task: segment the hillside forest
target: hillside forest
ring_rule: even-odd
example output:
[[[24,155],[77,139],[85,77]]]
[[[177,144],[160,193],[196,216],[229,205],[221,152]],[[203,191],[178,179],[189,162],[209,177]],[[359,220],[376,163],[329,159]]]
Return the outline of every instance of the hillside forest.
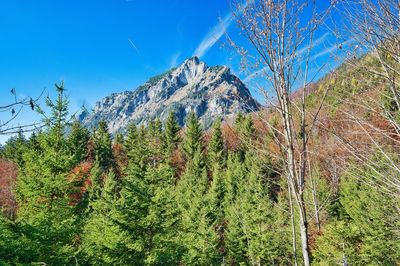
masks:
[[[71,112],[64,82],[55,84],[56,98],[47,97],[45,109],[34,103],[34,108],[42,119],[43,126],[27,135],[23,130],[8,140],[0,152],[0,265],[400,265],[400,73],[399,6],[397,0],[359,1],[359,11],[355,12],[351,3],[331,3],[327,11],[311,13],[304,24],[302,12],[308,7],[294,1],[279,1],[255,0],[246,6],[236,5],[234,11],[235,21],[244,34],[241,40],[229,39],[231,45],[243,59],[245,69],[260,65],[266,69],[258,78],[267,80],[272,97],[269,105],[260,111],[246,114],[238,113],[233,120],[215,119],[211,128],[203,128],[194,111],[189,113],[182,128],[179,124],[175,114],[170,112],[166,121],[155,119],[146,124],[130,125],[127,131],[111,135],[104,120],[95,127],[88,128],[81,124]],[[349,19],[359,50],[349,49],[339,66],[316,81],[307,76],[311,54],[306,52],[306,61],[296,52],[306,41],[309,52],[313,49],[312,34],[323,26],[324,13],[339,8]],[[243,50],[240,41],[250,42],[252,49]],[[302,77],[306,80],[300,87],[293,79]]]

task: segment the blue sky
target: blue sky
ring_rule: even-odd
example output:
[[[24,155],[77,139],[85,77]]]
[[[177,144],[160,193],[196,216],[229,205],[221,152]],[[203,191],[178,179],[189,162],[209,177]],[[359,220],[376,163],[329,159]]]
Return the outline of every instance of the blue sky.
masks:
[[[69,96],[72,110],[78,110],[81,105],[92,106],[96,101],[112,93],[136,88],[150,77],[163,72],[195,54],[210,65],[223,64],[232,66],[232,52],[220,47],[224,29],[231,31],[233,27],[230,18],[229,0],[205,0],[199,1],[177,0],[86,0],[79,1],[65,0],[1,0],[0,8],[0,106],[10,102],[12,98],[9,92],[11,88],[16,88],[19,97],[39,95],[42,90],[52,95],[54,83],[64,80]],[[17,123],[23,123],[37,119],[37,115],[25,109]],[[6,120],[9,114],[0,112],[0,120]],[[8,137],[0,136],[0,144]],[[241,78],[246,79],[245,75],[238,73]]]

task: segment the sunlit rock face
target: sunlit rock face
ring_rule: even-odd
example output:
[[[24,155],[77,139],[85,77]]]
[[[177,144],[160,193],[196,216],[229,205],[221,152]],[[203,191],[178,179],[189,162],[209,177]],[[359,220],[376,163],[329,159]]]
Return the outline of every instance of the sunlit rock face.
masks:
[[[79,119],[88,127],[96,126],[100,120],[106,120],[111,133],[125,130],[131,123],[139,124],[146,124],[152,119],[159,119],[163,122],[171,111],[175,113],[180,124],[183,125],[187,115],[190,111],[194,111],[206,129],[218,117],[225,118],[233,116],[239,112],[246,113],[260,110],[260,106],[252,97],[247,87],[237,77],[230,73],[230,69],[225,66],[208,67],[204,62],[200,61],[196,56],[187,60],[181,65],[161,75],[152,78],[134,90],[111,94],[95,104],[94,110],[90,113],[86,111],[80,114]]]

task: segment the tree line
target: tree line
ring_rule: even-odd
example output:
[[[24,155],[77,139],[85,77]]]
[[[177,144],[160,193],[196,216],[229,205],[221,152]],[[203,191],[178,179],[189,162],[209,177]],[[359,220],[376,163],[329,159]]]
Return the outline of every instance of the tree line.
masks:
[[[219,119],[215,121],[211,133],[205,134],[195,114],[189,113],[184,129],[180,128],[172,112],[164,125],[158,120],[150,121],[146,127],[131,125],[124,136],[119,134],[112,138],[104,121],[91,132],[78,122],[68,118],[68,105],[63,86],[56,86],[59,96],[54,102],[48,99],[47,103],[51,111],[46,120],[46,128],[25,139],[22,134],[8,141],[0,154],[19,167],[13,191],[18,207],[2,214],[0,222],[0,262],[5,265],[40,263],[53,265],[291,265],[294,257],[302,255],[293,253],[292,243],[293,231],[299,235],[298,225],[292,221],[300,214],[291,207],[287,179],[281,175],[282,163],[254,147],[269,147],[272,136],[257,134],[252,116],[238,115],[232,129],[238,141],[233,147],[227,148],[227,141]],[[398,225],[396,202],[393,198],[359,181],[357,175],[363,175],[374,180],[379,178],[375,172],[355,167],[344,172],[338,193],[334,197],[325,178],[317,177],[318,199],[325,204],[320,216],[324,226],[323,233],[317,233],[316,226],[309,225],[313,239],[311,252],[313,260],[323,265],[332,265],[342,261],[344,257],[354,265],[377,264],[392,265],[400,260],[398,234],[392,233]],[[312,189],[305,189],[306,202],[311,202]],[[315,220],[310,214],[308,220]]]

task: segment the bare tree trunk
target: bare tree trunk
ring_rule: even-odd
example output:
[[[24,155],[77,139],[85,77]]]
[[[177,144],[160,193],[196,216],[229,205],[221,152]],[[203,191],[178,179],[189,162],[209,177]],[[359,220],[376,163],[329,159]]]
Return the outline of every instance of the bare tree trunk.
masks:
[[[321,228],[319,216],[319,206],[317,194],[317,190],[314,177],[311,174],[312,192],[314,208],[314,211],[318,233],[320,233]]]
[[[317,187],[315,182],[315,178],[312,170],[309,157],[308,158],[308,170],[310,177],[312,189],[312,196],[313,200],[314,212],[315,220],[318,232],[319,234],[321,229],[320,227],[319,210],[319,205],[317,191]]]
[[[298,265],[297,260],[297,241],[295,224],[294,217],[294,211],[292,199],[292,195],[290,185],[288,181],[288,194],[290,209],[290,213],[292,229],[292,239],[293,251],[293,255],[294,265],[296,266]]]
[[[301,241],[303,258],[305,266],[310,266],[310,258],[308,242],[308,223],[306,213],[306,208],[304,200],[304,193],[305,169],[304,159],[300,165],[300,170],[297,174],[296,167],[296,163],[294,153],[294,145],[295,137],[293,131],[292,118],[292,114],[290,108],[290,104],[289,97],[285,89],[282,92],[282,103],[281,107],[283,111],[282,114],[282,118],[285,124],[284,128],[286,141],[289,145],[287,151],[287,164],[289,171],[289,182],[292,187],[292,194],[295,199],[299,209],[299,222]],[[303,149],[302,154],[305,152]]]
[[[329,12],[334,3],[326,10],[317,14],[316,1],[312,0],[300,1],[278,0],[255,0],[247,2],[243,5],[237,2],[236,7],[233,13],[239,27],[253,49],[249,49],[234,42],[228,37],[232,45],[244,59],[245,65],[250,64],[247,69],[259,69],[251,75],[262,74],[274,94],[271,99],[266,99],[280,116],[280,125],[283,129],[272,125],[269,121],[265,120],[268,128],[272,133],[282,153],[284,168],[283,172],[287,175],[289,190],[289,199],[296,201],[291,203],[291,218],[294,219],[294,205],[298,208],[299,216],[297,221],[300,229],[303,262],[306,266],[310,265],[310,252],[308,240],[308,224],[306,206],[304,199],[304,194],[307,171],[308,143],[313,128],[316,122],[319,111],[306,123],[306,108],[305,101],[307,85],[312,81],[308,79],[308,64],[313,46],[313,34]],[[301,99],[292,99],[292,94],[295,89],[295,85],[300,73],[304,74],[304,80]],[[296,254],[296,239],[295,230],[293,230],[293,249]],[[293,120],[297,114],[301,115],[301,121],[297,125]],[[324,100],[325,95],[321,101],[321,107]],[[264,95],[270,95],[269,91]],[[306,56],[303,51],[307,51]],[[296,110],[294,114],[292,108]]]
[[[299,205],[299,223],[302,246],[302,250],[304,263],[305,266],[309,266],[310,264],[310,255],[308,241],[308,224],[306,216],[306,212],[305,203],[303,198],[303,194],[302,192],[299,196],[300,198],[298,203]]]

